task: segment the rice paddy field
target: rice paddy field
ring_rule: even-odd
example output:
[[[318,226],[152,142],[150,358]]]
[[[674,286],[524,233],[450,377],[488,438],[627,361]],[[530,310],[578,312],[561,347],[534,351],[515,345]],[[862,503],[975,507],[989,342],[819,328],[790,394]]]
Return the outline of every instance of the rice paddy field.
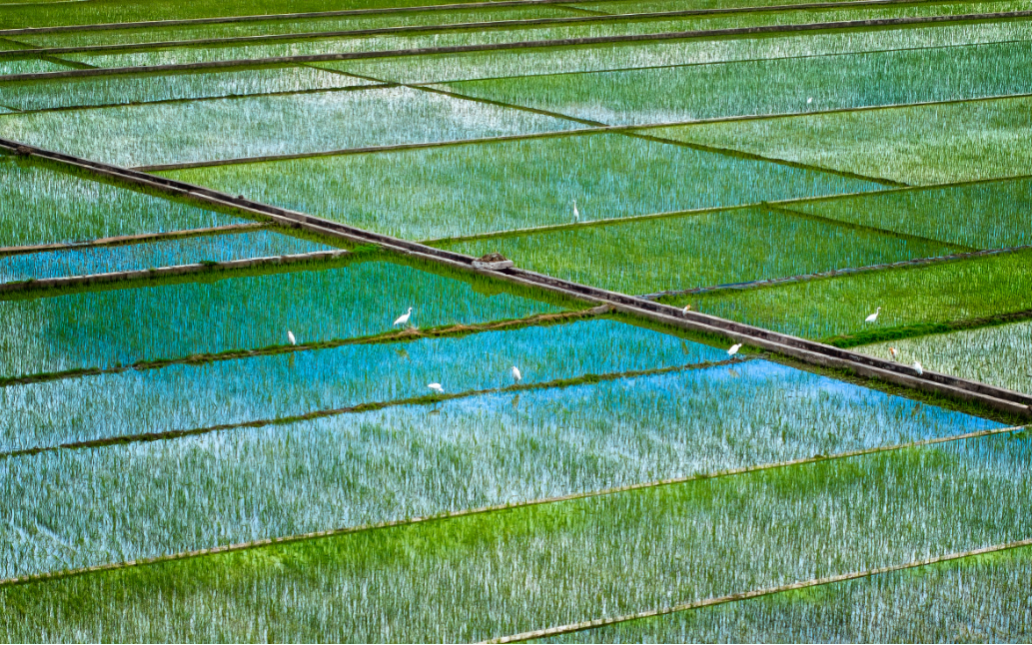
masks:
[[[512,0],[504,3],[419,0],[48,0],[0,3],[0,503],[0,642],[1027,642],[1032,635],[1032,157],[1032,4],[1026,0],[839,0],[821,4],[774,0]]]

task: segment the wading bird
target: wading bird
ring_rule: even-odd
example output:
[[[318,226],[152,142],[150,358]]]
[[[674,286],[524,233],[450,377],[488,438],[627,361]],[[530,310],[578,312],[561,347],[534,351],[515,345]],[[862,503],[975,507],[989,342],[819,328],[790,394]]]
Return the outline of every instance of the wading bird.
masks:
[[[812,104],[813,98],[811,97],[810,96],[807,100],[807,105]]]
[[[287,332],[287,336],[289,341],[291,345],[296,345],[296,339],[292,331],[288,330]]]
[[[580,218],[580,214],[576,203],[576,200],[573,200],[573,214],[575,222],[579,222]]]
[[[865,318],[865,323],[872,323],[876,321],[880,313],[880,305],[876,310],[876,311]]]
[[[743,344],[739,343],[734,345],[727,351],[728,357],[736,355],[742,346]]]
[[[431,383],[426,386],[430,389],[439,394],[443,394],[444,390],[440,383]]]
[[[690,311],[691,309],[691,305],[686,305],[683,309],[683,314],[687,315]]]
[[[512,366],[511,373],[514,379],[517,384],[521,381],[522,377],[520,370],[516,366]]]
[[[916,361],[915,361],[914,365],[914,369],[915,369],[918,375],[923,375],[923,368],[920,362]]]
[[[899,354],[898,350],[894,347],[890,347],[889,350],[891,356],[893,360],[897,360]]]
[[[393,326],[408,324],[413,308],[409,307],[406,313],[397,318],[394,322]]]

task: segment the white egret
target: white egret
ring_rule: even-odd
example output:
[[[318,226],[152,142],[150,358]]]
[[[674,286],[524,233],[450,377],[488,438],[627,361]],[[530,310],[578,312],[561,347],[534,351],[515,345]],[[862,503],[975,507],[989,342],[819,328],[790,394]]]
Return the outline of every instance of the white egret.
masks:
[[[520,371],[515,365],[511,369],[511,373],[516,383],[518,383],[522,380],[522,376]]]
[[[575,222],[579,222],[580,218],[580,214],[576,203],[576,200],[573,200],[573,214]]]
[[[891,356],[893,360],[897,360],[899,354],[898,350],[894,347],[890,347],[889,350]]]
[[[812,104],[813,98],[811,97],[810,96],[807,100],[807,105]]]
[[[406,313],[397,318],[394,322],[393,326],[408,324],[413,308],[409,307]]]
[[[876,310],[876,311],[865,318],[865,323],[871,323],[876,322],[880,313],[880,305]]]
[[[287,336],[289,341],[291,345],[296,345],[296,339],[292,331],[288,330],[287,332]]]
[[[736,355],[742,346],[743,344],[739,343],[733,345],[727,352],[729,357]]]
[[[444,394],[444,390],[440,383],[430,383],[426,386],[430,389],[439,394]]]
[[[918,375],[923,375],[923,368],[920,362],[919,361],[915,361],[914,366],[914,368]]]
[[[691,309],[691,305],[686,305],[683,309],[683,314],[687,315],[690,311]]]

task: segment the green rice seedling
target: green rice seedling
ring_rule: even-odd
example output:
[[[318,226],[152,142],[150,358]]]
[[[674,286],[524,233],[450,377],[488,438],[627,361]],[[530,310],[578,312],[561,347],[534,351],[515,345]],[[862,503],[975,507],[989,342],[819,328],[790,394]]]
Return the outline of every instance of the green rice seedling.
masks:
[[[819,22],[965,14],[980,9],[990,11],[1007,11],[1026,7],[1026,0],[1011,0],[978,5],[968,2],[948,4],[921,4],[904,7],[870,7],[848,10],[826,10],[807,13],[794,11],[750,13],[681,18],[617,20],[584,24],[560,25],[540,25],[481,30],[455,31],[427,34],[420,33],[358,37],[303,38],[285,43],[192,47],[178,47],[129,53],[69,54],[67,58],[99,67],[118,67],[232,60],[247,60],[283,56],[372,51],[388,51],[456,46],[501,44],[534,41],[740,28],[785,24],[811,24]]]
[[[286,20],[268,20],[249,22],[232,22],[198,25],[178,25],[114,30],[57,32],[24,35],[22,41],[40,47],[68,47],[173,42],[217,38],[250,37],[283,34],[287,35],[413,26],[430,26],[510,20],[542,19],[583,15],[561,6],[531,5],[520,7],[483,7],[423,12],[378,13],[336,17],[298,18]]]
[[[31,110],[67,107],[137,103],[144,102],[225,97],[241,95],[343,88],[370,84],[370,81],[307,67],[281,67],[201,73],[154,75],[106,76],[6,83],[2,89],[2,100],[21,110]]]
[[[1020,323],[917,337],[858,347],[855,351],[884,358],[891,356],[890,347],[898,349],[900,361],[911,364],[916,360],[921,362],[925,369],[1032,394],[1032,322]]]
[[[92,240],[102,238],[213,227],[248,222],[243,219],[209,211],[185,204],[82,178],[24,160],[6,157],[0,166],[0,247],[23,246]]]
[[[1032,526],[1029,439],[999,436],[690,482],[684,484],[355,533],[4,588],[0,592],[0,626],[10,640],[144,640],[285,640],[471,641],[596,618],[619,615],[704,598],[899,563],[1027,538]]]
[[[624,293],[642,294],[767,279],[947,254],[953,249],[941,243],[910,240],[761,208],[750,208],[510,236],[442,244],[446,248],[477,256],[498,251],[522,267],[547,274]]]
[[[876,195],[838,198],[786,205],[790,209],[831,219],[959,245],[974,249],[1010,248],[1032,244],[1032,234],[1028,226],[1028,213],[1032,207],[1032,182],[1026,178],[912,190],[887,191]]]
[[[129,166],[179,163],[325,151],[379,145],[423,143],[476,137],[536,133],[580,127],[577,123],[543,115],[472,102],[404,87],[389,87],[353,91],[240,98],[230,100],[139,105],[95,109],[14,114],[0,118],[0,136],[46,146],[89,159]]]
[[[816,339],[839,338],[851,345],[877,341],[880,337],[906,333],[909,326],[920,330],[921,325],[975,319],[1032,308],[1032,252],[1019,252],[913,268],[889,270],[741,291],[726,291],[670,299],[678,306],[692,302],[698,310],[799,336]],[[882,313],[875,323],[866,323],[864,318],[880,306]]]
[[[86,376],[66,375],[52,380],[0,386],[0,402],[5,412],[0,418],[0,452],[20,451],[134,435],[295,418],[328,410],[409,400],[429,394],[426,383],[443,382],[451,395],[515,386],[510,368],[519,366],[522,385],[542,384],[597,375],[669,369],[728,359],[723,350],[607,319],[440,338],[425,338],[408,342],[356,344],[315,350],[305,350],[314,332],[300,319],[291,329],[303,351],[235,358],[217,357],[188,364],[149,366],[121,372]]]
[[[131,364],[141,360],[169,359],[237,349],[244,350],[287,344],[287,330],[302,333],[308,342],[330,341],[391,331],[391,323],[410,306],[415,309],[411,323],[423,327],[516,318],[558,310],[555,306],[508,293],[484,283],[463,281],[376,259],[326,269],[245,275],[212,273],[208,278],[193,276],[185,280],[127,285],[115,288],[0,300],[0,314],[13,328],[35,332],[4,336],[0,346],[0,374],[7,376]]]
[[[573,223],[572,201],[576,199],[582,221],[748,203],[796,197],[873,190],[881,186],[872,182],[691,149],[684,146],[607,133],[463,145],[162,172],[165,176],[210,187],[411,240],[474,235],[537,226]]]
[[[1032,639],[1032,601],[1028,594],[1028,581],[1032,574],[1032,549],[1025,547],[851,581],[761,597],[754,599],[615,625],[533,642],[645,643],[680,642],[957,642],[1022,641]]]
[[[874,177],[882,177],[910,184],[930,184],[996,178],[1032,174],[1026,149],[1029,128],[1028,117],[1032,99],[1020,97],[962,103],[717,123],[647,130],[650,134],[700,144],[732,149]]]
[[[609,124],[663,123],[734,116],[790,113],[1018,94],[1032,92],[1032,42],[1013,42],[969,47],[950,47],[802,58],[762,59],[731,63],[574,74],[561,74],[451,83],[440,87],[460,94],[563,114]]]
[[[685,40],[604,45],[395,57],[316,64],[325,69],[336,69],[394,82],[420,83],[610,70],[659,66],[689,65],[751,60],[815,56],[927,47],[956,47],[1013,40],[1028,40],[1031,25],[1026,21],[1002,22],[930,26],[917,29],[907,29],[791,34],[766,38],[710,40]]]
[[[242,233],[202,236],[158,241],[120,246],[83,248],[4,256],[0,255],[0,283],[16,282],[32,279],[54,278],[139,270],[151,267],[162,267],[205,262],[223,262],[242,259],[301,254],[334,249],[328,246],[274,231],[266,230]]]

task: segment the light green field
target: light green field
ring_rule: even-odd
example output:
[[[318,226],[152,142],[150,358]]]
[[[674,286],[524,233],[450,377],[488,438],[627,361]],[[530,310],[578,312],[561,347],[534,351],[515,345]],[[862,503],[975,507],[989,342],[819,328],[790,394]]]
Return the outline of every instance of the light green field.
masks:
[[[874,190],[883,186],[871,182],[719,154],[617,134],[603,133],[304,159],[269,163],[234,165],[163,172],[164,176],[210,187],[387,234],[416,240],[475,235],[536,226],[573,223],[572,201],[577,200],[582,222],[690,209],[756,203],[760,201]]]
[[[47,167],[8,157],[0,157],[0,189],[5,197],[0,203],[0,247],[20,246],[92,240],[102,238],[222,226],[250,222],[243,219],[194,207],[138,192],[73,176]]]
[[[899,360],[910,363],[918,359],[927,369],[1012,390],[1032,394],[1032,323],[1023,322],[1013,324],[924,336],[858,347],[856,351],[884,358],[889,355],[889,347],[895,347],[899,353]]]
[[[761,59],[772,59],[898,50],[904,42],[907,49],[960,46],[1011,41],[1028,41],[1032,35],[1028,21],[929,26],[918,29],[789,34],[774,38],[709,40],[677,40],[662,42],[626,43],[603,46],[562,47],[516,51],[482,52],[401,57],[387,57],[363,61],[344,61],[336,63],[317,63],[319,67],[342,70],[393,82],[422,83],[653,67],[703,64]]]
[[[822,642],[851,641],[962,642],[1004,640],[1029,640],[1032,608],[1026,592],[1026,583],[1032,572],[1032,550],[1024,548],[849,582],[772,595],[756,599],[616,625],[533,642],[585,643],[668,642],[715,642],[733,633],[739,642]]]
[[[0,5],[0,28],[16,28],[164,20],[175,20],[232,16],[263,15],[352,9],[456,4],[454,0],[358,0],[202,0],[185,3],[171,0],[92,0],[86,3],[48,1],[48,7],[33,3]]]
[[[412,323],[423,327],[522,318],[532,314],[557,311],[553,305],[493,290],[472,277],[466,282],[383,261],[376,257],[349,261],[347,266],[298,268],[292,272],[251,274],[216,273],[198,280],[116,285],[113,289],[51,294],[10,296],[0,302],[0,316],[14,324],[37,332],[0,338],[0,374],[7,377],[93,367],[106,368],[148,360],[181,358],[192,355],[286,345],[288,329],[313,343],[389,332],[396,317],[413,307]],[[313,292],[325,294],[317,300],[306,297]],[[121,322],[113,326],[109,321],[113,315]]]
[[[1032,174],[1032,162],[1027,154],[1027,143],[1032,127],[1028,119],[1032,98],[1019,98],[917,107],[911,107],[696,125],[678,128],[648,130],[650,134],[698,144],[759,154],[767,157],[810,164],[826,168],[895,180],[909,184],[932,184],[1006,177]]]
[[[516,0],[436,6],[453,0],[0,0],[0,642],[474,642],[575,624],[558,642],[1022,642],[1032,638],[1032,416],[1019,403],[1032,396],[1032,156],[1032,17],[970,19],[971,13],[1032,11],[1032,0],[915,0],[768,8],[789,0]],[[867,354],[848,365],[808,353],[777,354],[748,340],[776,331]],[[925,366],[913,379],[870,370],[871,356]],[[620,44],[526,46],[528,40],[620,36]],[[922,23],[829,29],[827,22],[930,17]],[[110,273],[191,263],[183,275]],[[722,29],[737,34],[656,39],[663,32]],[[260,267],[226,269],[217,262],[260,256]],[[513,268],[482,264],[493,251],[515,262]],[[271,14],[337,11],[348,15],[285,17]],[[295,253],[341,251],[301,263]],[[732,320],[762,327],[744,335]]]
[[[213,98],[243,95],[335,89],[373,84],[362,79],[306,67],[244,69],[243,71],[229,70],[223,72],[168,75],[146,75],[99,77],[11,83],[4,88],[4,100],[20,110],[30,110],[190,99]]]
[[[629,333],[593,324],[551,330],[555,339],[531,346],[526,339],[546,337],[549,330],[514,331],[453,341],[406,345],[412,366],[390,355],[395,349],[383,347],[341,353],[356,364],[379,359],[403,374],[390,377],[398,396],[423,394],[428,379],[442,380],[453,394],[472,384],[507,385],[507,365],[478,375],[461,364],[474,353],[527,349],[520,362],[530,375],[576,377],[563,385],[544,389],[471,396],[433,405],[429,402],[255,428],[241,427],[158,442],[127,438],[125,443],[4,458],[4,480],[3,577],[170,553],[278,535],[289,535],[591,491],[912,441],[928,437],[946,437],[994,426],[989,422],[760,361],[642,376],[609,375],[613,380],[593,382],[584,371],[606,372],[601,366],[661,368],[668,363],[692,365],[692,357],[681,357],[676,340],[656,333]],[[266,369],[254,379],[283,393],[274,404],[282,407],[321,395],[327,399],[332,382],[328,375],[312,379],[313,363],[300,355],[293,368]],[[160,430],[168,422],[156,418],[167,404],[172,428],[192,427],[186,397],[169,393],[136,416],[117,410],[106,420],[97,406],[86,414],[105,425]],[[270,404],[242,387],[229,385],[209,401],[247,416]],[[196,395],[215,375],[193,382],[184,373],[177,379],[153,377],[141,394],[182,384]],[[46,534],[33,526],[55,526],[76,551],[56,550]],[[81,384],[82,391],[113,399],[133,391]],[[629,350],[635,344],[644,350],[609,359],[609,351]],[[209,409],[207,423],[231,420]],[[20,530],[33,534],[16,549]],[[232,365],[211,371],[232,376]],[[533,369],[550,358],[560,365]],[[595,343],[585,346],[582,334],[590,334]],[[359,384],[344,377],[341,389]],[[328,367],[331,355],[318,361]],[[39,394],[54,388],[31,388]]]
[[[761,208],[754,208],[512,236],[445,244],[441,246],[476,256],[498,251],[523,268],[624,293],[643,294],[791,276],[848,267],[858,267],[925,257],[943,256],[957,249],[940,243],[909,240]]]
[[[733,116],[793,113],[1026,93],[1032,91],[1032,43],[1020,42],[956,48],[938,48],[803,58],[764,59],[730,63],[576,74],[565,74],[451,83],[438,86],[463,95],[558,113],[613,125],[664,123]]]
[[[132,53],[69,54],[67,58],[99,67],[128,67],[144,65],[178,64],[206,61],[247,60],[284,56],[355,52],[392,51],[455,46],[505,44],[538,41],[743,28],[762,26],[926,16],[959,15],[982,11],[1011,11],[1028,9],[1028,0],[1006,1],[974,4],[966,1],[949,4],[920,4],[908,6],[871,7],[803,13],[799,12],[751,13],[700,17],[622,20],[565,25],[539,25],[520,28],[501,28],[461,31],[447,31],[432,34],[380,35],[361,37],[304,38],[283,43],[243,45],[236,44],[214,47],[177,47]]]
[[[691,302],[698,310],[799,336],[816,339],[847,335],[856,336],[857,344],[868,335],[876,336],[898,328],[975,319],[1032,308],[1032,253],[1022,252],[914,268],[890,270],[742,291],[728,291],[672,299],[677,306]],[[879,306],[883,309],[875,325],[864,323],[865,318]]]
[[[537,133],[581,127],[577,123],[532,113],[508,110],[491,105],[466,103],[443,95],[401,87],[392,87],[196,102],[155,104],[83,110],[13,114],[0,118],[0,136],[57,149],[66,153],[125,166],[139,166],[326,151],[369,146],[434,142],[476,137]]]
[[[1024,246],[1032,243],[1032,235],[1027,224],[1030,207],[1030,182],[1026,178],[925,189],[889,191],[868,196],[847,197],[796,203],[786,206],[792,210],[840,221],[964,246],[970,249],[988,249]]]
[[[1028,534],[1032,485],[1027,464],[1027,440],[997,437],[738,476],[704,480],[628,493],[353,534],[0,589],[0,627],[13,638],[151,640],[335,640],[459,641],[472,641],[593,618],[617,615],[798,580],[848,572],[1019,539]]]
[[[280,34],[301,34],[410,26],[441,25],[508,20],[555,18],[584,15],[561,6],[530,5],[522,7],[487,7],[463,10],[440,10],[429,12],[410,12],[378,13],[340,17],[330,17],[207,24],[194,26],[182,25],[98,31],[71,31],[25,35],[23,41],[41,47],[69,47],[171,42],[219,38],[246,37]]]

